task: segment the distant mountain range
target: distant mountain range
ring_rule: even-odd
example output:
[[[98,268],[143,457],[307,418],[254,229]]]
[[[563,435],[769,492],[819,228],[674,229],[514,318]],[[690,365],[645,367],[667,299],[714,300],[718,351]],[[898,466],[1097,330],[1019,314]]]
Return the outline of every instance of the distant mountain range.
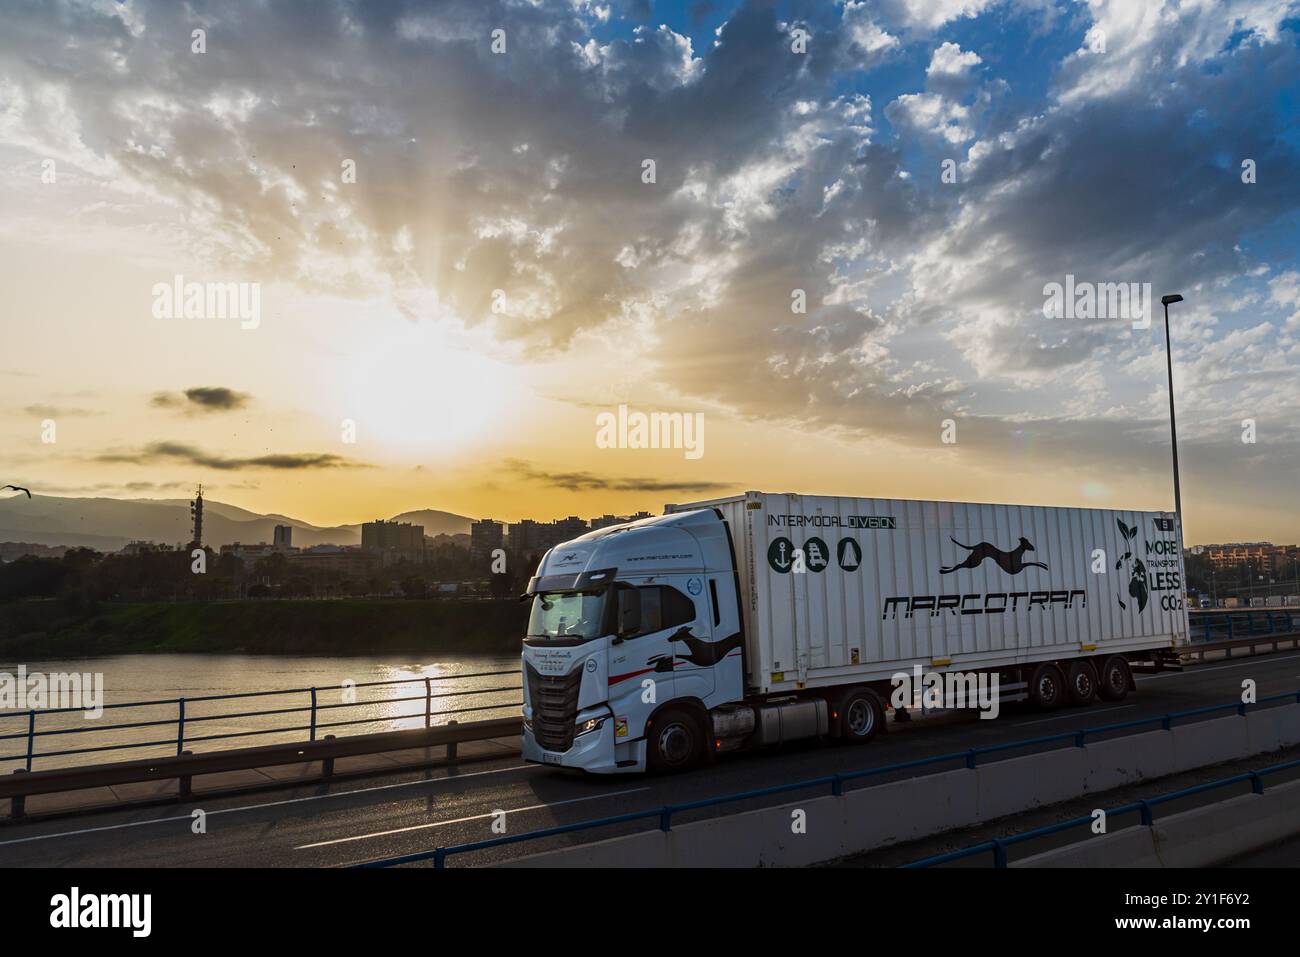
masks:
[[[70,498],[36,495],[29,500],[25,495],[0,500],[0,542],[9,541],[48,545],[88,546],[102,551],[116,551],[134,539],[175,545],[189,542],[191,526],[188,499],[148,499]],[[280,514],[260,514],[208,499],[204,511],[204,544],[214,548],[235,542],[249,543],[270,542],[277,523],[293,527],[293,545],[304,547],[321,544],[356,545],[361,542],[361,523],[323,527]],[[473,519],[444,511],[425,509],[401,513],[388,519],[423,525],[427,536],[468,534]]]

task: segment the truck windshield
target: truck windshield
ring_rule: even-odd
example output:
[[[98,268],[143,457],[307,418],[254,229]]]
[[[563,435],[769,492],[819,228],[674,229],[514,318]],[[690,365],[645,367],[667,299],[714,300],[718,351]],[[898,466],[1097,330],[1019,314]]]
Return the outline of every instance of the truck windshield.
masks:
[[[551,592],[539,593],[534,597],[528,629],[528,637],[537,639],[554,638],[578,638],[589,639],[599,637],[601,633],[606,591],[601,590],[585,592]]]

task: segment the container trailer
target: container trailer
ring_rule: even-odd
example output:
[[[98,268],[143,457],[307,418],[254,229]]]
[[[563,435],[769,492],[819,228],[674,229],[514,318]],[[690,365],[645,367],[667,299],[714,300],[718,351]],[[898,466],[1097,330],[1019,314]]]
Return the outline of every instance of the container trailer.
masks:
[[[1188,630],[1180,533],[1173,513],[819,496],[749,492],[738,496],[668,507],[662,516],[596,530],[548,550],[527,588],[533,606],[522,652],[525,689],[523,755],[527,761],[600,773],[683,770],[718,753],[820,736],[864,744],[881,731],[900,675],[974,676],[995,684],[999,701],[1025,701],[1042,710],[1122,698],[1135,689],[1130,663],[1175,668]]]

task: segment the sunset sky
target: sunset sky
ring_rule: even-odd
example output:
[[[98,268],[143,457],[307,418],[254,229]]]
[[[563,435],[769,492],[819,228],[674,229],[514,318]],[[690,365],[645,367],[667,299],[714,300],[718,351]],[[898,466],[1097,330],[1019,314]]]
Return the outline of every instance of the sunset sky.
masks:
[[[0,33],[0,479],[53,495],[177,499],[201,481],[216,500],[328,526],[424,507],[506,520],[626,512],[749,490],[1172,509],[1161,294],[1183,294],[1171,310],[1187,542],[1300,539],[1300,127],[1300,11],[1281,0],[1165,3],[1130,0],[911,0],[788,2],[618,0],[260,3],[4,2]],[[618,408],[704,414],[704,452],[598,448],[596,416]],[[1151,283],[1154,321],[1045,318],[1044,284]],[[260,284],[260,324],[244,329],[237,318],[157,318],[155,285],[187,282]],[[807,313],[791,311],[793,290],[805,291]]]

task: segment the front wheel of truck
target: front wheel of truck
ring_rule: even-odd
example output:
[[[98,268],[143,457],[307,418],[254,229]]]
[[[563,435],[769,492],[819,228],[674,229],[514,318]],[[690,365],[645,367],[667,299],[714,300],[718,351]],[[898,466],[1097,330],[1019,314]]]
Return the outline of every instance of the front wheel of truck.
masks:
[[[687,709],[674,707],[667,709],[654,717],[647,731],[648,759],[650,768],[654,771],[664,773],[675,773],[686,770],[699,762],[703,753],[704,739],[696,715]]]
[[[840,701],[838,708],[833,709],[837,715],[838,725],[838,737],[851,743],[864,744],[872,740],[880,731],[884,723],[884,709],[879,696],[868,687],[850,690]]]

